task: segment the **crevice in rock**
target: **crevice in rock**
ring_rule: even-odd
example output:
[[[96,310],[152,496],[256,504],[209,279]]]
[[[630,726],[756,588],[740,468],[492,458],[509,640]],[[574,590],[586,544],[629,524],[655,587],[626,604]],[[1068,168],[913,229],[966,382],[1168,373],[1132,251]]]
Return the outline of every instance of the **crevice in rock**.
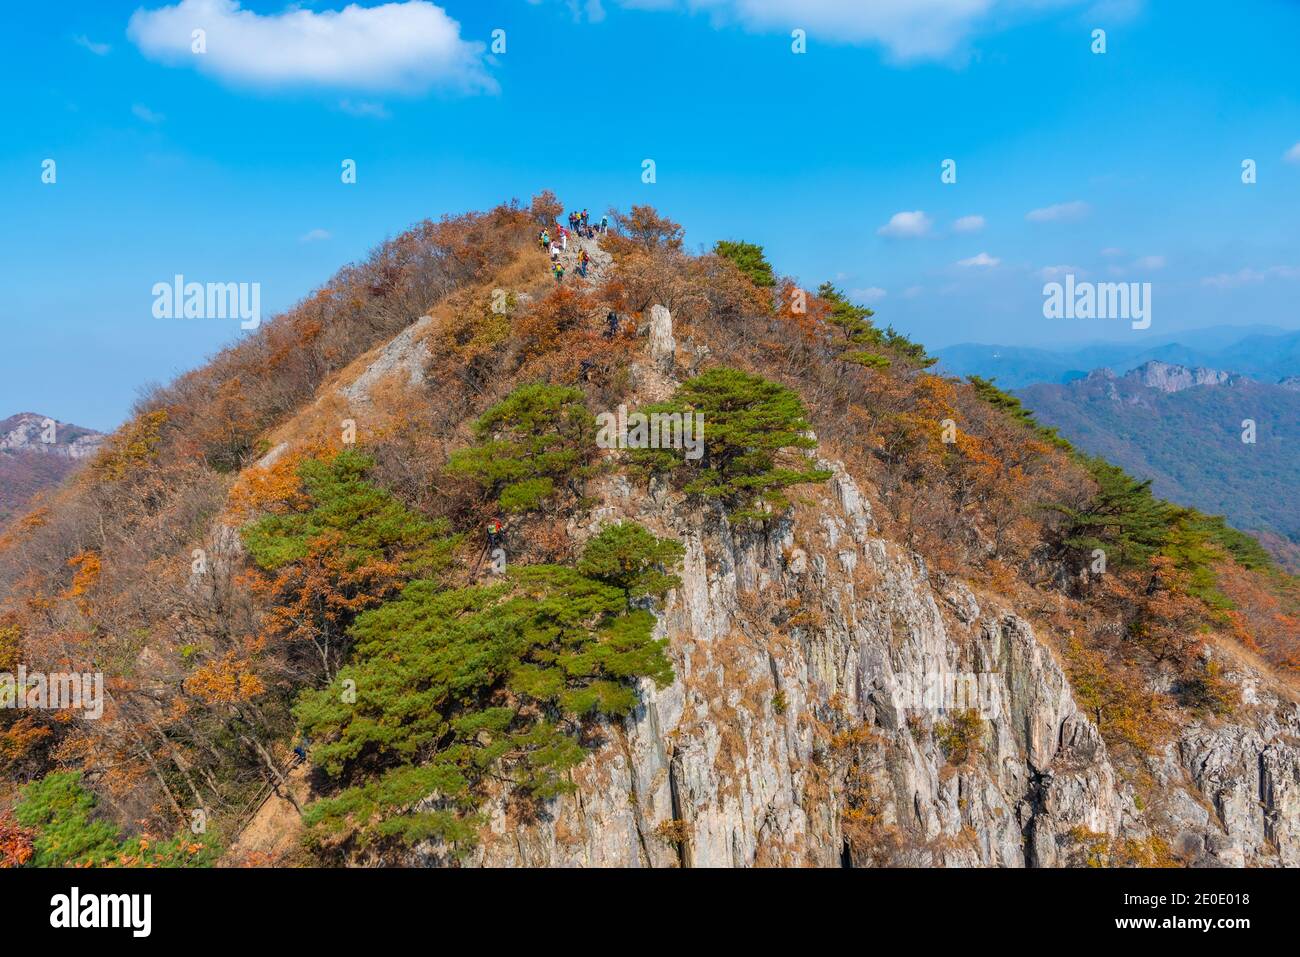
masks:
[[[644,814],[637,788],[636,770],[626,730],[618,726],[616,733],[627,765],[629,794],[633,804],[633,820],[638,842],[638,850],[642,863],[648,868],[653,866],[646,840],[643,825]]]
[[[1048,776],[1031,768],[1031,776],[1028,789],[1021,803],[1028,809],[1028,818],[1022,828],[1022,847],[1026,869],[1040,867],[1036,852],[1036,833],[1039,820],[1044,808],[1045,800],[1045,792]]]
[[[675,822],[685,823],[680,796],[679,782],[680,768],[680,753],[674,748],[670,755],[669,762],[669,787],[672,816]],[[677,845],[677,850],[680,866],[685,869],[692,867],[692,858],[689,834],[683,826],[680,835],[680,839]]]
[[[1275,851],[1279,851],[1279,843],[1276,828],[1278,813],[1272,787],[1271,777],[1266,765],[1264,751],[1260,751],[1257,756],[1258,772],[1258,787],[1259,803],[1262,810],[1262,818],[1264,838]]]

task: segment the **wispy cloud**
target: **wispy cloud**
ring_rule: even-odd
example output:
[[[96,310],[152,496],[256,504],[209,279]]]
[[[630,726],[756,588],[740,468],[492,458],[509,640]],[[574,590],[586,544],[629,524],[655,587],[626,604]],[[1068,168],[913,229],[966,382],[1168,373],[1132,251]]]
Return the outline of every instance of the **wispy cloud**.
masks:
[[[1026,214],[1026,220],[1033,222],[1071,221],[1080,219],[1087,215],[1090,209],[1087,203],[1078,200],[1056,204],[1032,210]]]
[[[346,98],[339,101],[339,107],[343,112],[355,117],[378,119],[389,119],[391,114],[382,103],[371,101],[354,101]]]
[[[1273,266],[1262,269],[1247,267],[1241,269],[1234,273],[1223,273],[1203,278],[1202,284],[1213,288],[1226,289],[1264,282],[1269,279],[1300,280],[1300,268],[1291,266]]]
[[[895,238],[915,238],[927,235],[932,225],[932,221],[922,210],[898,212],[894,214],[886,225],[880,227],[877,231],[878,235]]]
[[[131,108],[133,114],[139,119],[152,125],[157,125],[161,123],[165,120],[165,115],[152,110],[144,104],[136,103]]]
[[[1068,265],[1054,265],[1044,267],[1038,271],[1039,277],[1046,281],[1058,279],[1066,275],[1072,274],[1076,276],[1084,276],[1085,271],[1076,266]]]
[[[992,256],[986,252],[981,252],[975,256],[958,261],[957,265],[963,267],[989,268],[999,265],[1001,261],[999,258]]]
[[[111,47],[108,43],[97,42],[90,39],[85,35],[78,35],[72,38],[75,44],[84,48],[98,56],[105,56],[111,52]]]
[[[983,229],[986,224],[985,218],[980,215],[969,215],[961,217],[954,221],[953,226],[954,231],[960,233],[968,233],[977,232]]]
[[[138,9],[130,19],[127,35],[146,57],[171,66],[187,66],[232,84],[262,88],[305,87],[419,93],[435,87],[467,93],[496,91],[498,85],[486,72],[483,59],[484,43],[462,39],[460,24],[428,0],[407,0],[368,7],[351,4],[342,9],[317,12],[294,5],[277,14],[262,14],[242,8],[238,0],[183,0],[176,4],[153,10]],[[193,30],[204,29],[204,53],[193,52]]]
[[[1284,160],[1289,163],[1300,164],[1300,142],[1296,142],[1284,155]]]
[[[853,299],[862,303],[868,303],[877,302],[887,296],[887,291],[881,287],[871,286],[872,287],[860,288],[851,290],[850,294]]]
[[[719,24],[737,23],[754,30],[786,31],[796,27],[806,29],[810,40],[854,44],[879,44],[897,61],[946,58],[984,25],[1001,23],[1033,7],[1021,0],[619,0],[622,6],[644,9],[705,11]],[[1058,4],[1081,5],[1082,0],[1055,0]]]
[[[1134,266],[1139,269],[1148,270],[1157,270],[1162,269],[1167,265],[1167,261],[1165,257],[1161,255],[1149,255],[1138,258],[1134,263]]]
[[[332,234],[327,230],[320,228],[316,228],[309,231],[300,237],[300,242],[308,243],[309,242],[323,241],[332,238]]]

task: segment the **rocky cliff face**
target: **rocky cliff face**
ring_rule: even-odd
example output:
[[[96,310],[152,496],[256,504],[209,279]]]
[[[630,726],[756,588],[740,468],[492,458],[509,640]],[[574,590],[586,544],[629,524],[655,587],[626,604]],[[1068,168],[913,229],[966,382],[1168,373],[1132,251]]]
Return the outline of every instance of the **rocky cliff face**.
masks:
[[[1206,865],[1300,865],[1300,710],[1250,671],[1233,672],[1244,702],[1234,722],[1190,725],[1143,770],[1155,779],[1159,802],[1145,805],[1113,765],[1097,727],[1079,708],[1055,653],[1016,610],[929,572],[921,558],[880,537],[863,492],[839,463],[822,462],[835,476],[806,495],[790,516],[763,531],[739,531],[659,487],[641,488],[615,477],[599,488],[600,507],[569,531],[582,541],[606,522],[628,517],[685,543],[682,582],[662,611],[658,630],[670,643],[677,681],[660,690],[645,682],[640,708],[625,722],[600,728],[598,752],[574,773],[576,791],[527,812],[503,794],[491,803],[483,840],[468,863],[491,866],[1056,866],[1086,862],[1087,847],[1162,838],[1187,863]],[[424,846],[418,863],[447,863],[441,848]],[[665,313],[655,312],[655,342],[665,341]]]
[[[0,451],[9,453],[32,452],[72,459],[82,459],[94,454],[105,437],[101,433],[32,413],[19,413],[0,422]]]
[[[33,413],[21,413],[0,421],[0,522],[6,521],[21,510],[37,492],[56,486],[66,478],[80,462],[96,452],[105,437],[100,433]]]
[[[1127,374],[1126,378],[1131,378],[1145,386],[1164,392],[1176,392],[1199,385],[1219,385],[1228,384],[1240,378],[1228,372],[1204,368],[1190,368],[1183,366],[1154,360],[1143,364]]]

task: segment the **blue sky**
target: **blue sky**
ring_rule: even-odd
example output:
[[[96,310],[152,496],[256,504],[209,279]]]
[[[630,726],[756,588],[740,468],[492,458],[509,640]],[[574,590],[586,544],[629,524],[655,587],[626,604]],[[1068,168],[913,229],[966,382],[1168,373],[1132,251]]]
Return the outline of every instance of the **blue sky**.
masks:
[[[212,0],[87,1],[11,7],[0,44],[6,115],[0,131],[0,318],[7,348],[0,415],[28,409],[101,429],[121,421],[143,382],[168,380],[241,334],[236,321],[155,319],[152,286],[179,273],[195,281],[260,282],[265,315],[291,305],[345,264],[415,221],[553,189],[569,204],[597,210],[647,201],[685,224],[691,246],[737,237],[764,244],[777,269],[811,286],[828,277],[871,304],[880,318],[934,348],[964,340],[1038,345],[1255,322],[1300,329],[1300,73],[1295,65],[1300,3],[1246,0],[1230,7],[1194,0],[576,0],[446,0],[343,11],[344,4]],[[1068,270],[1082,279],[1152,282],[1152,328],[1140,334],[1121,321],[1044,319],[1042,283]],[[207,54],[189,51],[192,22],[207,23]],[[357,184],[339,182],[344,158],[357,161]],[[807,53],[791,52],[793,28],[807,31]],[[957,161],[957,183],[940,182],[943,160]],[[1257,162],[1257,183],[1241,183],[1242,160]],[[489,52],[493,29],[505,29],[505,53]],[[57,182],[41,183],[43,160],[56,160]],[[1106,30],[1106,53],[1092,53],[1092,30]],[[657,182],[641,182],[645,158],[656,161]]]

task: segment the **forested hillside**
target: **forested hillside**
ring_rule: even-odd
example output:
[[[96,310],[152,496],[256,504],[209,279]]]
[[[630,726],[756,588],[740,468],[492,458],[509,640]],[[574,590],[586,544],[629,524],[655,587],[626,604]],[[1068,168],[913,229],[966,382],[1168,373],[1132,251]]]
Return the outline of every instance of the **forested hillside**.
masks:
[[[35,708],[0,712],[1,848],[8,864],[246,864],[969,865],[1296,864],[1300,859],[1300,789],[1295,672],[1300,665],[1300,594],[1255,540],[1200,512],[1158,500],[1146,484],[1076,450],[989,382],[940,377],[926,352],[827,283],[805,290],[740,239],[693,256],[681,226],[647,206],[612,214],[611,232],[569,241],[556,269],[539,240],[565,209],[549,195],[412,227],[204,366],[149,394],[71,485],[15,522],[0,543],[0,653],[5,669],[103,671],[107,700],[98,721]],[[705,418],[704,451],[602,446],[597,419],[618,409]],[[981,676],[989,697],[934,706],[906,690],[947,674]]]
[[[1235,527],[1264,534],[1275,555],[1294,570],[1300,567],[1300,492],[1294,477],[1300,473],[1300,391],[1226,374],[1203,384],[1184,383],[1172,388],[1144,377],[1146,366],[1120,377],[1103,371],[1064,386],[1039,384],[1018,393],[1042,422],[1055,426],[1077,446],[1151,480],[1153,491],[1161,497],[1226,517]],[[1164,377],[1181,367],[1163,366]]]

